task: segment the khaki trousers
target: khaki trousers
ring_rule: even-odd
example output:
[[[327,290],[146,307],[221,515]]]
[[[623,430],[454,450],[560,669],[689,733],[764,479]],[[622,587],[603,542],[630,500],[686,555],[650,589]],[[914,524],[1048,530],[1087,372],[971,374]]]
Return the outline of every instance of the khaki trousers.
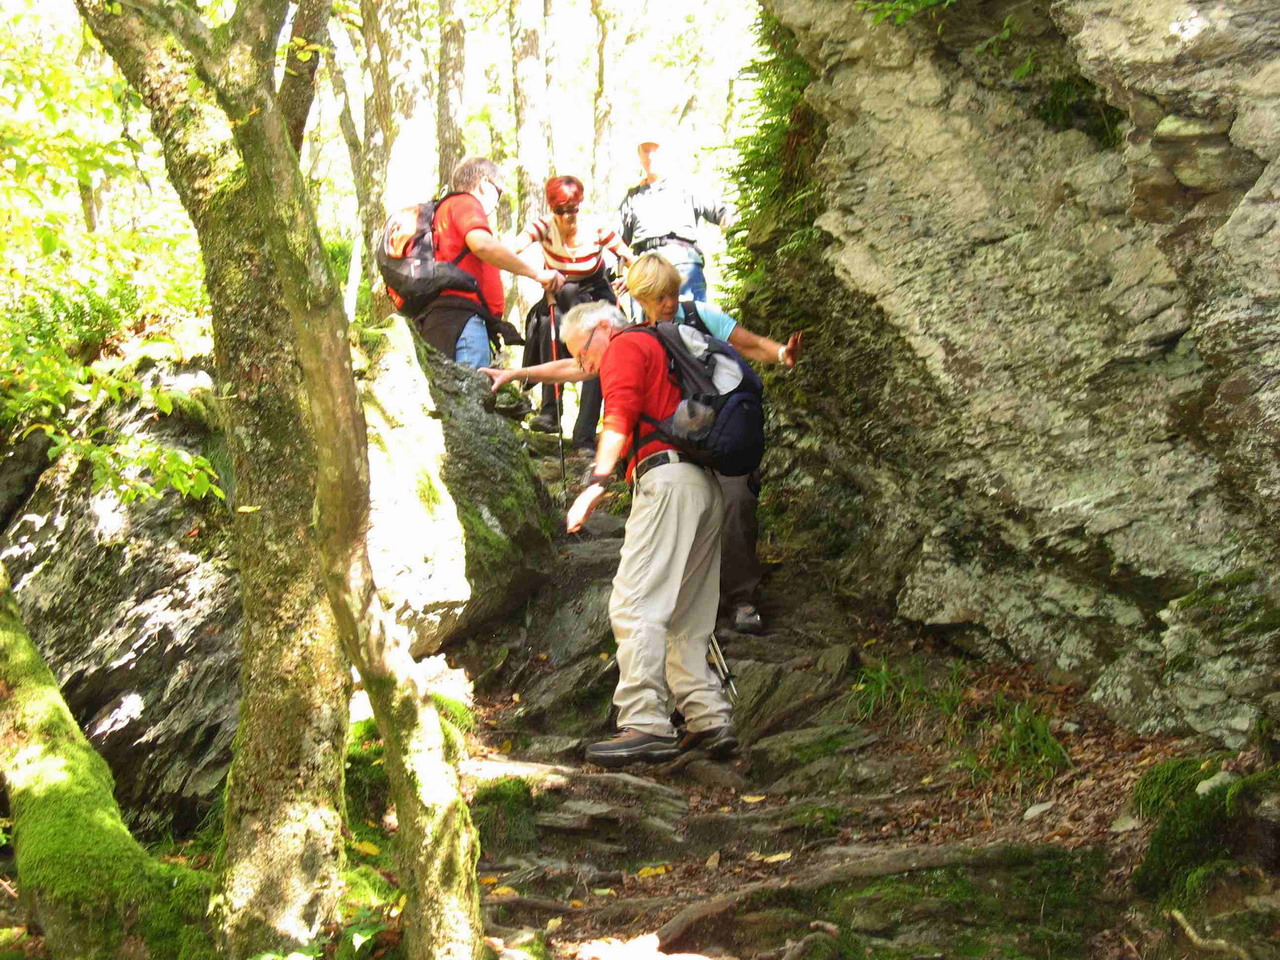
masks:
[[[619,565],[610,600],[610,619],[617,643],[620,680],[613,700],[618,709],[618,725],[661,736],[675,735],[670,719],[673,697],[692,733],[729,724],[732,708],[706,658],[718,608],[723,508],[721,490],[711,473],[690,463],[659,465],[636,482]]]

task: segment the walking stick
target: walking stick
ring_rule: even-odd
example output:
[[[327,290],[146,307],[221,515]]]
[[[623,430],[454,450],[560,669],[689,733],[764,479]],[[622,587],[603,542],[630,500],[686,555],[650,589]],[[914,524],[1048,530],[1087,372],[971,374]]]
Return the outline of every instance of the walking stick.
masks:
[[[726,661],[717,639],[713,632],[710,639],[710,650],[712,651],[714,668],[723,685],[728,688],[730,702],[736,701],[738,693]]]
[[[563,413],[562,408],[562,383],[556,382],[554,386],[556,421],[559,456],[562,478],[562,507],[568,500],[567,477],[563,438],[563,431],[561,423]],[[549,293],[547,297],[551,339],[551,348],[553,361],[558,361],[558,329],[556,321],[556,307],[554,295]]]

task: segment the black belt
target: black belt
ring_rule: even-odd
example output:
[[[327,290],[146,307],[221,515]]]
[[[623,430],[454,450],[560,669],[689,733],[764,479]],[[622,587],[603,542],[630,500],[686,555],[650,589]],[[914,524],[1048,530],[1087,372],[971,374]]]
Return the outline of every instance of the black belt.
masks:
[[[645,239],[637,242],[634,246],[634,250],[639,253],[671,244],[681,245],[698,252],[697,244],[693,242],[672,234],[661,237]]]
[[[689,463],[695,462],[688,457],[684,456],[673,450],[664,450],[647,457],[638,464],[634,472],[632,480],[633,484],[638,483],[642,476],[654,468],[665,465],[684,462]]]

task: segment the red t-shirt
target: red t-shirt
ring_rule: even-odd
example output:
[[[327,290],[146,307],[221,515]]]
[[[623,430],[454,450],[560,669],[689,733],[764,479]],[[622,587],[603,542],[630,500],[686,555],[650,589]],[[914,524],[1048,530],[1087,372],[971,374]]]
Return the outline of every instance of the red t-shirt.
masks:
[[[599,375],[604,401],[603,427],[625,434],[629,439],[624,454],[634,441],[637,423],[643,436],[653,426],[639,418],[642,413],[659,420],[674,414],[681,399],[681,392],[669,374],[667,353],[656,338],[646,333],[628,333],[615,336],[602,360]],[[630,479],[638,462],[657,452],[677,449],[672,445],[654,437],[643,442],[638,455],[629,461],[626,476]]]
[[[447,198],[438,206],[434,222],[433,239],[436,258],[442,261],[451,261],[464,249],[466,233],[478,229],[492,233],[488,219],[479,200],[471,194],[458,194]],[[480,296],[466,291],[444,290],[443,295],[455,296],[485,304],[494,317],[501,318],[505,310],[505,297],[499,270],[469,252],[459,263],[460,268],[478,278]]]

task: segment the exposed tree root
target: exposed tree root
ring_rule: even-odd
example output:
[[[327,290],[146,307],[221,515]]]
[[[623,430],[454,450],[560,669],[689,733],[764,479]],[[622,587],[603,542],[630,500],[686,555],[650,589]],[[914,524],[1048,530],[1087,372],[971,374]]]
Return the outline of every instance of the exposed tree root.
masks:
[[[1222,939],[1207,940],[1201,937],[1190,924],[1181,911],[1175,909],[1167,912],[1165,916],[1175,921],[1194,947],[1207,953],[1228,954],[1244,960],[1252,960],[1252,956],[1247,949]]]
[[[684,936],[698,923],[731,912],[739,906],[763,894],[780,890],[809,891],[852,880],[876,878],[926,870],[957,867],[1016,866],[1032,862],[1040,856],[1036,851],[1014,846],[968,847],[952,845],[940,847],[900,849],[869,857],[837,863],[801,874],[749,885],[737,891],[689,906],[657,930],[660,946],[664,950]]]

